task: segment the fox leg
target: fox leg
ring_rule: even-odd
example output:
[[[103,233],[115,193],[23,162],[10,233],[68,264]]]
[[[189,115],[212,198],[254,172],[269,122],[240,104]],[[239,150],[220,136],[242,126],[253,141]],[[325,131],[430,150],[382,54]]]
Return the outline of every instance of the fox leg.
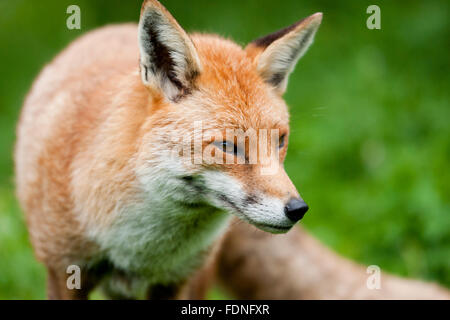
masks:
[[[241,223],[232,224],[230,231],[225,238],[218,259],[218,275],[221,282],[235,297],[242,299],[450,299],[450,292],[437,285],[414,280],[404,279],[381,272],[381,289],[371,289],[367,287],[367,280],[370,275],[366,273],[366,268],[341,257],[324,246],[307,233],[304,229],[297,227],[284,235],[273,235],[260,231],[249,225]]]
[[[203,267],[193,274],[188,280],[181,284],[163,285],[155,285],[150,287],[147,292],[147,299],[154,300],[171,300],[175,299],[180,300],[201,300],[206,298],[206,294],[210,286],[211,281],[213,277],[211,272],[212,270],[208,267]]]

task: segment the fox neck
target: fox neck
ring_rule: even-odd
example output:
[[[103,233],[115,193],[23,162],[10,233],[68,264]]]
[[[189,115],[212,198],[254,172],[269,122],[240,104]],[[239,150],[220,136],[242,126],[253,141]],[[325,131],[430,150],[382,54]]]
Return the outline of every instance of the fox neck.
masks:
[[[109,229],[99,237],[108,258],[115,266],[127,272],[141,275],[150,283],[170,283],[181,281],[202,264],[207,253],[214,242],[222,235],[228,224],[230,215],[220,210],[207,205],[192,206],[175,203],[169,203],[165,197],[153,197],[124,210]]]

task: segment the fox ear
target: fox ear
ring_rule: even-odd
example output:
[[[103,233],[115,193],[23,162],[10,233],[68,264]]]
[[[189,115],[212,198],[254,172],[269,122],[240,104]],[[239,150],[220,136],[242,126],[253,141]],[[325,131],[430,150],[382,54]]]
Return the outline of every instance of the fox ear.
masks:
[[[265,81],[273,85],[280,94],[284,93],[286,89],[288,76],[293,70],[297,62],[303,55],[312,43],[315,34],[322,20],[322,13],[316,13],[282,30],[260,38],[252,42],[247,46],[246,50],[249,56],[253,58],[259,72]]]
[[[201,64],[195,47],[188,35],[180,26],[167,10],[157,0],[145,0],[142,6],[138,30],[138,37],[140,53],[140,70],[142,82],[147,86],[152,88],[160,89],[167,98],[171,100],[176,100],[180,97],[190,92],[194,85],[194,81],[201,70]]]

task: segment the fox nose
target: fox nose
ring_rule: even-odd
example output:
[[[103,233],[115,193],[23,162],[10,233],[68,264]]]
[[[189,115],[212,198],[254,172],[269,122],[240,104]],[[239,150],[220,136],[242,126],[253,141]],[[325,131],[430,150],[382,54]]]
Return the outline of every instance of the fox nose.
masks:
[[[292,198],[286,205],[284,209],[286,216],[291,220],[295,222],[296,222],[303,218],[303,217],[308,210],[309,208],[307,204],[302,200],[298,198]]]

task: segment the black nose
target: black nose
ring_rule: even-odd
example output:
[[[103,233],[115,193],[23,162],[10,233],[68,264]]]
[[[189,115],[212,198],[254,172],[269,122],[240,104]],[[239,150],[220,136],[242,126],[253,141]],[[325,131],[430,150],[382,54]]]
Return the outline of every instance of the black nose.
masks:
[[[287,204],[285,207],[285,213],[288,218],[293,221],[296,222],[301,219],[302,219],[305,214],[308,210],[309,208],[307,204],[302,200],[297,198],[292,198]]]

